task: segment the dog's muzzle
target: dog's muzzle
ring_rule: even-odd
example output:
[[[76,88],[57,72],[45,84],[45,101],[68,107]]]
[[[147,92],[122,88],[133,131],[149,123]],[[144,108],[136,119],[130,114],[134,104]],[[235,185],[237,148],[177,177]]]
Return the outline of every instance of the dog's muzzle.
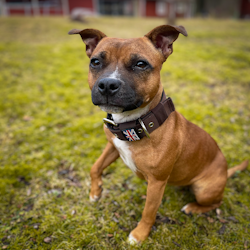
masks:
[[[125,111],[129,111],[137,108],[141,106],[143,102],[143,100],[129,84],[125,84],[124,80],[107,77],[105,77],[98,80],[93,87],[92,92],[92,101],[94,105],[98,105],[103,111],[110,113],[120,113]]]

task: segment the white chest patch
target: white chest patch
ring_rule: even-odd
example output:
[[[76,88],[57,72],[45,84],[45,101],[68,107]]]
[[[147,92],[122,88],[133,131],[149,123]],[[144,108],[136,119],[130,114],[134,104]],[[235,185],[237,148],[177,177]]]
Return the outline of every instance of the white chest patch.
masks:
[[[120,156],[125,164],[126,165],[134,172],[138,171],[137,170],[136,166],[132,158],[132,154],[129,148],[129,142],[120,140],[121,139],[116,138],[112,140],[114,141],[113,142],[120,155]]]

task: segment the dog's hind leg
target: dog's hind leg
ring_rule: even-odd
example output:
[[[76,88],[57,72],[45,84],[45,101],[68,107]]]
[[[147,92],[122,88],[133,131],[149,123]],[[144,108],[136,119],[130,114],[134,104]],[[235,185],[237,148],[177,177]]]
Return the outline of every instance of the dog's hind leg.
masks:
[[[108,142],[103,152],[92,167],[90,172],[91,180],[91,185],[90,200],[92,201],[96,201],[100,199],[102,190],[102,178],[101,178],[103,170],[107,167],[119,157],[119,154],[115,147],[109,142]]]
[[[207,168],[210,171],[205,172],[201,178],[194,182],[191,186],[192,189],[196,198],[196,202],[190,203],[185,206],[180,210],[187,214],[200,213],[205,213],[218,207],[222,204],[223,193],[226,185],[227,177],[227,165],[226,161],[221,153],[219,154],[211,165]]]
[[[208,178],[202,178],[193,184],[192,188],[196,197],[197,202],[190,203],[183,207],[181,211],[187,214],[194,213],[205,213],[216,208],[220,206],[222,202],[223,193],[227,178],[229,178],[237,171],[242,171],[246,169],[248,165],[249,161],[247,160],[236,166],[227,170],[226,170],[226,164],[224,160],[224,167],[220,166],[214,169],[213,174]],[[227,172],[227,174],[221,172],[225,172],[225,169]]]

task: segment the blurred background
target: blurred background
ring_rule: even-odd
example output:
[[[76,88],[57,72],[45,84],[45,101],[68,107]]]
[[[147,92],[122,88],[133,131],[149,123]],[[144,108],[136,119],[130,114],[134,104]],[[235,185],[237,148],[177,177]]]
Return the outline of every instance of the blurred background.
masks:
[[[169,23],[185,26],[189,37],[180,36],[173,46],[174,52],[163,65],[161,72],[161,79],[166,94],[172,98],[177,110],[189,120],[206,130],[217,142],[231,167],[250,157],[250,0],[178,0],[174,1],[130,0],[60,0],[0,0],[0,211],[0,249],[22,250],[31,249],[53,250],[108,249],[136,249],[125,243],[130,231],[137,225],[144,207],[147,189],[145,181],[140,180],[119,159],[104,171],[103,182],[103,197],[96,205],[89,202],[90,177],[89,170],[101,153],[106,143],[102,119],[107,115],[92,103],[88,80],[89,59],[85,52],[85,46],[79,35],[69,36],[68,31],[74,28],[84,29],[89,28],[99,29],[108,36],[126,38],[142,36],[157,26]],[[194,201],[193,195],[186,188],[167,187],[157,215],[157,220],[147,241],[141,245],[141,249],[198,249],[218,249],[222,250],[237,249],[250,249],[249,237],[250,233],[250,170],[243,171],[228,180],[222,205],[217,212],[213,211],[205,215],[186,216],[180,210],[186,203]]]
[[[5,0],[1,0],[0,10],[1,16],[9,16],[18,14],[26,16],[35,15],[54,15],[91,16],[104,15],[125,16],[148,17],[167,17],[171,19],[178,17],[185,18],[183,17],[208,16],[226,18],[240,18],[245,19],[250,18],[250,4],[249,0],[80,0]]]

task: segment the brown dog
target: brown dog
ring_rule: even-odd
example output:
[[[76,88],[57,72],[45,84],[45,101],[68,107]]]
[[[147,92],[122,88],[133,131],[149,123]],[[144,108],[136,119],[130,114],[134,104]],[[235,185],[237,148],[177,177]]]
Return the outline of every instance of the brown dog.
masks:
[[[95,201],[101,197],[102,187],[102,181],[101,177],[103,170],[120,156],[128,167],[139,177],[147,180],[148,184],[146,202],[142,217],[136,228],[129,234],[129,243],[144,241],[147,238],[154,223],[157,211],[162,199],[166,183],[181,186],[191,185],[197,202],[187,204],[181,210],[187,214],[207,212],[220,206],[222,202],[223,193],[227,179],[237,170],[243,170],[248,166],[248,160],[237,166],[228,170],[225,158],[214,140],[203,130],[187,120],[175,110],[171,98],[166,98],[160,80],[160,71],[164,62],[173,51],[173,43],[178,37],[180,33],[187,37],[185,27],[165,25],[155,28],[143,37],[130,39],[109,38],[101,32],[95,29],[71,30],[68,34],[80,34],[86,46],[86,53],[90,57],[89,84],[92,91],[92,101],[108,114],[104,128],[108,141],[106,148],[91,169],[91,185],[90,200]]]

